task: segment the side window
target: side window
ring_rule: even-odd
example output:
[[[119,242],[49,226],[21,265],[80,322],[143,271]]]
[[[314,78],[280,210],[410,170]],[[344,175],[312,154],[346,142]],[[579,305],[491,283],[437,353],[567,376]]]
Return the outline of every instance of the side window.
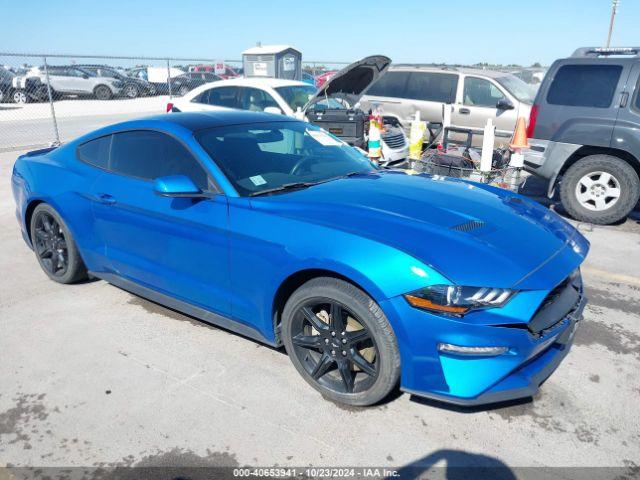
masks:
[[[242,108],[238,100],[238,95],[239,91],[238,87],[223,87],[219,88],[210,89],[207,101],[208,104],[230,108]]]
[[[203,168],[185,147],[176,140],[165,134],[153,131],[132,131],[115,134],[112,141],[110,170],[116,173],[148,180],[153,180],[159,177],[171,175],[185,175],[192,179],[198,187],[205,191],[208,187],[207,175]]]
[[[109,156],[112,136],[101,137],[78,146],[77,153],[80,160],[90,165],[104,169],[108,169]]]
[[[242,91],[242,109],[252,111],[261,112],[268,107],[274,107],[279,108],[277,103],[270,94],[263,90],[255,88],[245,87],[241,89]]]
[[[550,104],[569,106],[578,106],[602,108],[608,108],[611,104],[619,79],[622,69],[622,65],[564,65],[557,72],[550,86],[546,100]]]
[[[388,72],[375,82],[366,92],[367,95],[383,96],[388,97],[404,98],[406,94],[406,86],[410,73],[410,72],[393,71],[395,72]]]
[[[505,98],[502,92],[491,82],[485,79],[474,77],[466,77],[464,81],[463,100],[464,105],[496,108],[497,102]]]
[[[458,74],[451,74],[427,72],[413,72],[410,76],[407,85],[407,90],[405,98],[426,101],[430,101],[444,103],[452,103],[455,101],[458,79]]]
[[[636,88],[634,107],[636,110],[640,111],[640,78],[636,87]]]

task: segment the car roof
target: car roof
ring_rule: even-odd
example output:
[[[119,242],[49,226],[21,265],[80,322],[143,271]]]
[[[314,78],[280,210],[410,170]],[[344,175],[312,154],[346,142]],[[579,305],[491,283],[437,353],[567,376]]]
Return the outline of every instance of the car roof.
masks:
[[[310,84],[301,81],[270,78],[246,78],[234,78],[215,82],[215,86],[245,86],[268,87],[296,86],[301,85],[305,86]]]
[[[233,125],[275,122],[294,122],[299,121],[294,118],[281,115],[232,109],[196,112],[185,112],[155,115],[134,120],[118,123],[92,133],[92,137],[98,136],[121,131],[158,127],[160,129],[170,129],[174,126],[178,126],[194,132],[210,128]]]
[[[509,75],[509,73],[501,71],[495,70],[482,69],[463,67],[440,67],[431,65],[411,64],[394,64],[389,67],[389,71],[419,71],[445,73],[459,73],[467,75],[475,75],[495,78]]]

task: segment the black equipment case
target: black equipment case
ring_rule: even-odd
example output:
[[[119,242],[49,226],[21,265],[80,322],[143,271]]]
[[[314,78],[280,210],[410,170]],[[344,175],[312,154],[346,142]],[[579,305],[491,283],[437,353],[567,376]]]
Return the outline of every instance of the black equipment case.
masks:
[[[350,145],[362,148],[366,147],[364,139],[365,127],[365,122],[368,118],[367,114],[361,110],[329,109],[310,109],[306,113],[309,122],[320,127],[334,135]]]

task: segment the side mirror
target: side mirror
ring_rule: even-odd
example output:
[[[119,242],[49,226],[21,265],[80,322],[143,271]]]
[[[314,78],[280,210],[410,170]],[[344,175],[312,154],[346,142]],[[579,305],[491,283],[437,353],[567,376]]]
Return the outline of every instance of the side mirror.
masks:
[[[266,113],[282,115],[283,113],[281,109],[277,107],[270,107],[272,106],[264,108],[264,112]]]
[[[159,177],[154,182],[154,191],[158,196],[177,198],[209,198],[211,194],[204,192],[198,188],[192,180],[188,176],[182,175],[174,175],[172,176]]]
[[[507,99],[502,98],[504,99],[499,100],[496,105],[496,108],[500,110],[510,110],[515,108],[513,104]]]
[[[90,78],[89,75],[85,74],[83,74],[82,77],[84,79],[88,79]]]

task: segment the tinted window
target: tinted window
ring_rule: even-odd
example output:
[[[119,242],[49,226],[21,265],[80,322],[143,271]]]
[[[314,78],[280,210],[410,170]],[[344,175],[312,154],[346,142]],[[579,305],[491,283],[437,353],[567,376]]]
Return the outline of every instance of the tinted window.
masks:
[[[565,65],[558,70],[547,94],[547,102],[551,104],[571,106],[579,106],[605,108],[610,107],[622,69],[621,65]]]
[[[389,72],[385,74],[370,87],[366,94],[370,95],[392,97],[397,97],[401,98],[405,97],[405,89],[410,73],[408,72]]]
[[[458,75],[454,74],[448,74],[421,72],[413,72],[410,76],[407,85],[406,98],[427,101],[431,101],[445,103],[453,103],[457,89]]]
[[[293,122],[289,121],[226,126],[202,130],[196,133],[196,138],[239,192],[244,195],[252,195],[290,183],[305,182],[320,182],[336,179],[349,173],[358,172],[373,172],[375,168],[366,156],[317,127],[305,122]]]
[[[463,104],[471,106],[477,106],[495,108],[498,101],[505,98],[501,91],[491,82],[485,79],[473,77],[466,77],[464,81]]]
[[[640,110],[640,81],[639,79],[638,84],[636,87],[636,95],[635,100],[634,107],[636,110]]]
[[[110,168],[113,172],[138,178],[150,180],[169,175],[185,175],[191,178],[197,186],[204,190],[208,189],[206,173],[190,153],[176,140],[162,133],[150,131],[132,131],[114,135],[111,150],[111,161]]]
[[[239,90],[238,87],[223,87],[219,88],[210,89],[207,101],[208,104],[230,108],[241,108],[238,98],[238,94]]]
[[[108,165],[110,145],[111,145],[111,136],[105,136],[85,143],[78,147],[78,155],[81,160],[92,165],[103,169],[107,169]]]
[[[241,109],[250,111],[261,112],[268,107],[274,107],[279,108],[277,103],[270,94],[261,89],[245,87],[241,89],[242,91],[242,100]]]

